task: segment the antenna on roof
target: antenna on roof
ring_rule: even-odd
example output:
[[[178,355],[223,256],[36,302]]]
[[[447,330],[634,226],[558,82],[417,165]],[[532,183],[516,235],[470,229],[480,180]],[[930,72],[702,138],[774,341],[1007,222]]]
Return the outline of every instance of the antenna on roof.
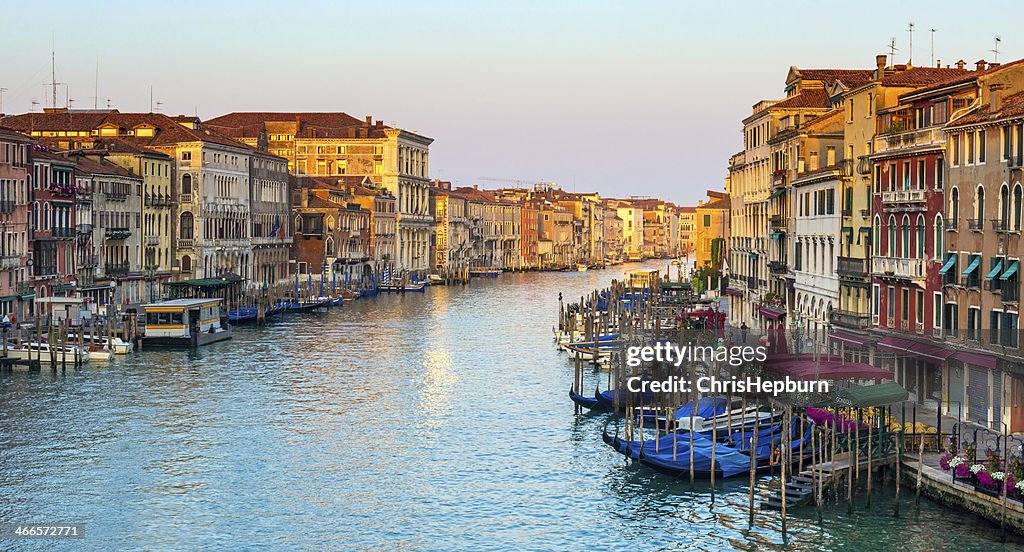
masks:
[[[4,113],[3,108],[3,99],[4,93],[9,89],[1,87],[0,87],[0,114]]]
[[[930,65],[935,66],[934,43],[936,29],[934,28],[929,29],[931,36],[931,56]]]
[[[150,88],[150,92],[149,113],[153,113],[154,111],[153,106],[154,108],[153,95],[153,87],[151,84]]]
[[[998,62],[999,46],[1001,42],[1001,38],[998,34],[994,38],[994,47],[991,51],[994,55],[994,62]]]
[[[895,52],[899,49],[895,47],[895,39],[893,36],[890,40],[889,48],[890,50],[890,66],[895,65]]]
[[[31,102],[31,111],[35,111],[37,107],[40,103],[36,100],[34,98]]]
[[[56,108],[57,83],[55,77],[55,34],[51,32],[51,75],[52,97],[52,107]]]
[[[99,68],[99,60],[97,57],[96,62],[95,70],[94,89],[94,110],[98,109],[98,90]]]
[[[909,48],[908,65],[912,65],[913,45],[913,39],[914,25],[913,21],[908,23],[909,43]]]

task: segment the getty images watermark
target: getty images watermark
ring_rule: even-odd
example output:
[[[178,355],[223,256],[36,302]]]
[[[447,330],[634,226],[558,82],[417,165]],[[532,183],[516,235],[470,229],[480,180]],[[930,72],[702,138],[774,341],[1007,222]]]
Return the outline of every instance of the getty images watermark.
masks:
[[[721,394],[763,393],[777,396],[786,393],[827,393],[831,391],[831,382],[820,380],[795,380],[787,376],[780,379],[766,379],[759,377],[738,377],[720,378],[712,376],[704,376],[691,380],[681,376],[670,376],[663,380],[653,380],[640,375],[627,378],[627,391],[634,393],[670,393],[677,392],[688,393],[696,389],[699,393]],[[716,362],[735,367],[752,362],[762,362],[768,358],[765,346],[714,346],[689,344],[680,346],[668,342],[649,346],[627,348],[626,365],[637,368],[644,362],[659,362],[671,364],[678,367],[684,363]]]

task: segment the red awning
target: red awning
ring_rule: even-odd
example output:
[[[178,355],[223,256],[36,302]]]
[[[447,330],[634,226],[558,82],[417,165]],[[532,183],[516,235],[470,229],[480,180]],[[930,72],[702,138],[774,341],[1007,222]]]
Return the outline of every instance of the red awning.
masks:
[[[726,295],[730,296],[741,297],[743,296],[743,292],[739,290],[732,288],[727,288],[726,291]]]
[[[771,371],[794,379],[806,381],[818,379],[823,380],[863,379],[882,380],[893,380],[893,373],[887,370],[864,363],[850,362],[823,362],[819,363],[812,361],[797,361],[788,363],[776,363],[765,367]]]
[[[954,354],[954,351],[945,348],[939,345],[934,345],[925,343],[917,342],[909,350],[910,354],[923,360],[930,362],[941,363],[945,362],[948,358]]]
[[[888,336],[876,343],[880,347],[900,352],[906,351],[915,344],[915,342],[907,339],[893,336]]]
[[[955,353],[954,358],[965,363],[987,368],[992,369],[996,369],[996,358],[986,355],[960,351]]]
[[[867,338],[850,333],[841,331],[836,331],[829,335],[833,341],[837,341],[856,348],[862,348],[867,342]]]
[[[758,307],[758,313],[767,318],[773,320],[779,320],[784,317],[785,313],[768,307]]]

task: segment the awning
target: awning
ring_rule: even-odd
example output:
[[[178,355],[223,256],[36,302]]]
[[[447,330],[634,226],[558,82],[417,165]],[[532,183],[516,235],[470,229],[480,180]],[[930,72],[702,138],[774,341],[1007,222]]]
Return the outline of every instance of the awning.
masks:
[[[843,343],[846,345],[861,349],[867,342],[867,338],[850,333],[841,331],[835,331],[829,335],[831,340]]]
[[[954,358],[968,364],[994,369],[996,368],[996,359],[990,356],[961,351],[955,353]]]
[[[877,347],[885,348],[896,351],[906,351],[916,343],[913,341],[893,336],[887,336],[877,343]]]
[[[785,313],[768,307],[758,307],[758,313],[765,317],[775,321],[779,320],[785,316]]]
[[[956,261],[956,254],[950,254],[948,258],[943,266],[940,270],[939,273],[944,275],[952,268]]]
[[[979,267],[981,260],[981,255],[977,256],[974,256],[968,266],[964,270],[960,275],[966,276],[970,275],[975,270]]]
[[[774,232],[772,232],[770,237],[774,240],[781,240],[784,235],[784,232],[778,231]]]
[[[995,278],[1002,270],[1002,266],[1003,260],[998,260],[987,275],[986,274],[985,278],[990,280]]]
[[[882,406],[902,402],[908,399],[909,392],[896,382],[888,382],[879,384],[851,387],[840,391],[835,400],[841,404],[856,408],[864,408]]]
[[[941,363],[945,361],[954,354],[954,351],[945,348],[939,345],[934,345],[925,343],[917,342],[908,351],[910,354],[920,359],[930,362],[936,362]]]
[[[807,381],[814,380],[850,380],[854,379],[863,380],[892,380],[895,375],[891,371],[864,363],[853,362],[814,360],[788,360],[764,365],[765,369],[771,372],[789,377],[795,380]]]
[[[841,228],[841,232],[843,232],[848,233],[852,238],[853,231],[853,227],[851,226],[844,226]]]
[[[1006,270],[1001,276],[1000,274],[1000,280],[1007,280],[1015,274],[1017,273],[1019,266],[1019,261],[1011,261]]]
[[[71,284],[58,284],[53,286],[53,292],[61,292],[70,291],[75,289],[75,285]]]
[[[743,292],[739,290],[732,288],[727,288],[726,291],[726,295],[731,296],[737,297],[741,297],[743,296]]]
[[[786,188],[778,188],[770,194],[769,199],[774,199],[784,194],[787,190]]]

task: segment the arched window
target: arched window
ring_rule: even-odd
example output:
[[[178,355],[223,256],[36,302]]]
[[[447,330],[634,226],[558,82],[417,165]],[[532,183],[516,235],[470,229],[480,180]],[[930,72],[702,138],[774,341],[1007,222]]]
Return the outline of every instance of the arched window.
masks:
[[[917,221],[917,245],[916,250],[918,259],[925,259],[926,232],[925,227],[925,220],[923,215],[919,215]]]
[[[880,217],[876,214],[874,221],[874,226],[871,238],[873,253],[876,256],[881,256],[881,240],[882,234]]]
[[[902,222],[902,247],[901,249],[903,258],[910,258],[911,254],[911,229],[910,220],[908,215],[904,215]]]
[[[326,252],[326,256],[331,257],[335,256],[334,245],[334,241],[332,237],[328,237],[326,241],[326,247],[325,245]]]
[[[181,194],[192,194],[192,176],[186,173],[182,177]]]
[[[979,230],[983,229],[983,224],[985,209],[985,189],[980,185],[978,185],[976,193],[975,218],[977,222]]]
[[[949,215],[954,222],[959,219],[959,193],[957,188],[953,187],[951,191]]]
[[[935,218],[933,256],[936,260],[941,260],[943,257],[943,220],[941,214],[937,214]]]
[[[192,213],[186,211],[182,213],[180,217],[179,234],[180,238],[185,239],[192,239],[194,234],[194,218]]]
[[[294,220],[294,232],[299,233],[303,232],[302,231],[302,220],[301,216],[297,215]]]
[[[1022,193],[1024,193],[1024,188],[1022,188],[1021,184],[1016,184],[1014,188],[1013,195],[1012,229],[1018,232],[1021,228],[1022,208]]]
[[[1000,211],[1000,217],[1001,227],[1004,229],[1010,229],[1010,213],[1011,211],[1009,187],[1005,184],[1003,184],[1000,189],[1000,205],[999,203]]]
[[[181,272],[192,272],[192,261],[190,255],[184,255],[181,260]]]
[[[335,226],[335,220],[333,216],[328,216],[326,220],[326,224],[328,232],[329,231],[333,231]]]
[[[898,251],[897,246],[897,229],[895,216],[891,214],[888,224],[888,243],[886,248],[887,256],[894,257]]]

